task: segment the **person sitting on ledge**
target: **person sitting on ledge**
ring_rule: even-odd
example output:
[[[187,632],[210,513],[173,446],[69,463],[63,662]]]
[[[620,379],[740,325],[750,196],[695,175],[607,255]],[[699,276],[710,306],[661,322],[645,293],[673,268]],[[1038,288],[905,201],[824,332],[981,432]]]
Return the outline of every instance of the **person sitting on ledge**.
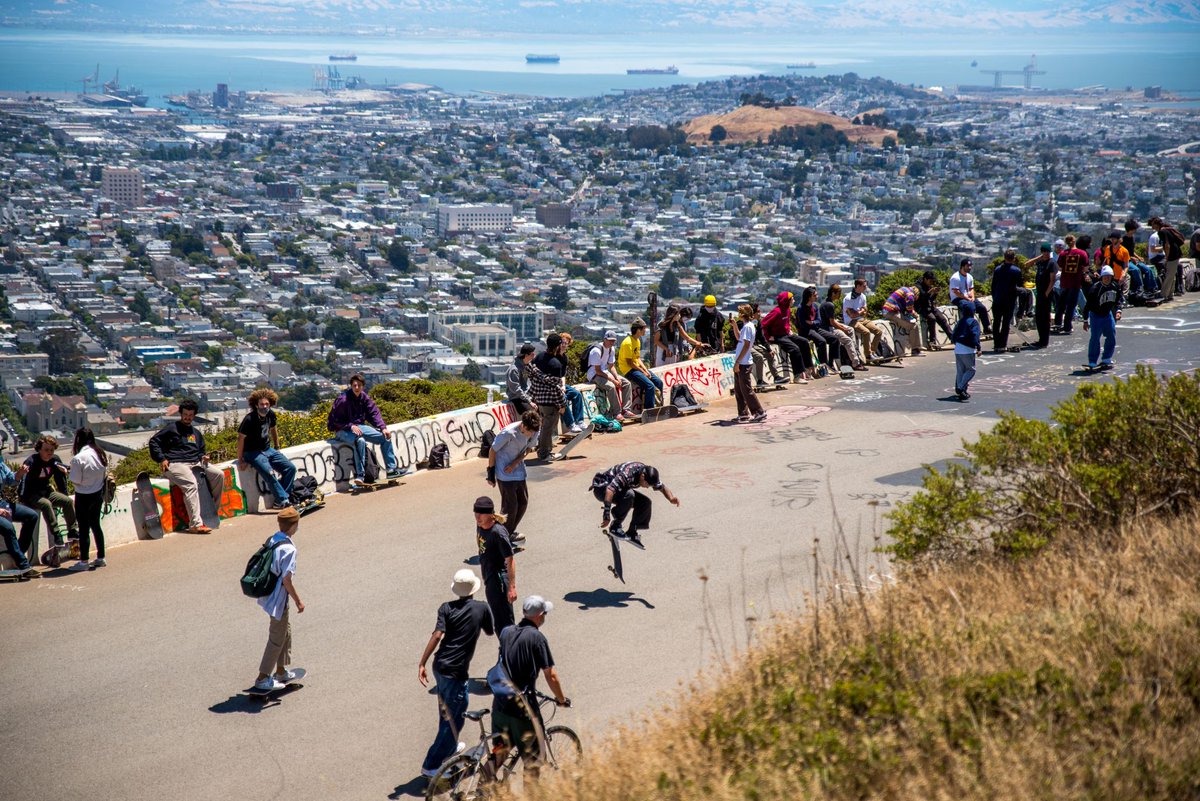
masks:
[[[199,407],[195,400],[187,399],[179,404],[179,420],[169,424],[154,435],[149,442],[150,456],[159,464],[169,483],[182,489],[189,522],[188,532],[206,534],[212,530],[202,522],[197,478],[193,470],[198,467],[202,470],[215,505],[219,504],[224,488],[224,475],[222,471],[210,465],[203,433],[193,426]]]
[[[243,419],[238,429],[237,454],[238,467],[244,469],[251,466],[262,476],[274,499],[272,508],[281,509],[290,505],[290,496],[297,468],[278,450],[279,440],[274,407],[278,401],[278,396],[272,389],[256,389],[248,398],[248,404],[251,410]]]
[[[327,421],[327,430],[334,432],[335,440],[353,446],[354,476],[350,483],[355,487],[365,486],[366,447],[368,443],[380,445],[383,454],[387,479],[392,480],[403,476],[406,472],[399,469],[392,444],[386,432],[386,425],[377,406],[365,390],[365,377],[356,373],[351,377],[349,387],[336,398],[330,410]]]

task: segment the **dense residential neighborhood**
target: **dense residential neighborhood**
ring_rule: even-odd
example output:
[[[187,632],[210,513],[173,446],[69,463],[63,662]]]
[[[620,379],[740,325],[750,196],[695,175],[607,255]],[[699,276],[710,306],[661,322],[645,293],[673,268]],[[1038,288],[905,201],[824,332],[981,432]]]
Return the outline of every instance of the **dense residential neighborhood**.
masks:
[[[0,345],[1,412],[9,439],[86,425],[113,443],[172,414],[178,398],[194,397],[210,421],[243,408],[248,387],[271,386],[289,409],[307,409],[361,371],[371,382],[452,375],[484,383],[497,381],[521,344],[564,329],[591,340],[644,314],[649,292],[694,303],[712,293],[726,311],[742,299],[766,300],[780,290],[881,276],[906,267],[947,269],[965,255],[985,264],[1009,246],[1031,256],[1041,242],[1071,231],[1094,233],[1157,213],[1189,234],[1200,221],[1198,154],[1181,146],[1200,140],[1200,117],[1193,108],[1135,101],[1138,94],[961,96],[849,75],[823,78],[745,78],[568,101],[497,95],[462,96],[418,86],[300,98],[243,93],[193,94],[169,110],[143,108],[105,96],[0,98],[0,235],[4,291]],[[764,128],[753,140],[734,141],[720,124],[697,131],[691,120],[749,106],[761,112]],[[844,124],[773,129],[770,115],[782,105],[839,116]]]

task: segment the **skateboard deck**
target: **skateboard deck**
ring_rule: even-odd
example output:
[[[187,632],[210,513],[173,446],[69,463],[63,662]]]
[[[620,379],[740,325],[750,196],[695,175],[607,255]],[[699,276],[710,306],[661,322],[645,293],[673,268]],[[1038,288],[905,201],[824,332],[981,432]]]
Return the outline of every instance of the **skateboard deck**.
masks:
[[[790,384],[791,383],[777,384],[766,384],[761,386],[755,386],[755,392],[759,394],[770,391],[774,391],[787,389]]]
[[[1113,369],[1115,365],[1111,364],[1102,364],[1095,366],[1085,364],[1081,366],[1089,374],[1096,372],[1101,372]]]
[[[60,545],[54,545],[40,555],[39,560],[42,565],[55,568],[60,567],[63,562],[70,559],[78,559],[80,555],[80,548],[78,539],[72,539]]]
[[[24,579],[33,579],[38,573],[31,569],[27,570],[13,569],[7,569],[5,570],[0,570],[0,581],[20,581]]]
[[[142,511],[142,528],[150,539],[162,539],[163,531],[159,510],[159,505],[148,473],[143,471],[136,477],[136,486]]]
[[[211,529],[217,529],[220,525],[220,518],[216,499],[212,496],[204,470],[194,466],[192,471],[197,484],[199,496],[202,524]],[[195,521],[189,521],[189,525],[195,527]]]
[[[673,419],[680,416],[678,408],[673,405],[660,406],[643,409],[641,413],[640,422],[645,423],[653,423],[668,419]]]
[[[850,380],[855,378],[855,372],[852,366],[845,364],[841,364],[839,370],[839,377],[844,380]]]
[[[589,422],[587,426],[580,432],[572,437],[558,452],[559,458],[565,459],[569,456],[571,451],[582,441],[592,436],[594,429],[594,424]]]
[[[357,486],[350,484],[350,493],[357,494],[364,492],[372,492],[384,487],[395,486],[404,484],[400,477],[389,479],[381,477],[374,482]]]
[[[306,675],[306,670],[302,668],[296,668],[294,677],[280,688],[268,690],[262,690],[252,687],[246,691],[249,695],[264,699],[297,689],[301,687],[299,683]]]
[[[300,515],[304,516],[312,512],[325,506],[325,500],[323,496],[318,499],[314,497],[312,500],[304,504],[300,504],[295,507]]]
[[[673,416],[685,416],[703,411],[707,407],[708,403],[698,403],[693,405],[681,406],[677,406],[675,407],[678,414]]]
[[[611,534],[608,527],[603,526],[600,528],[609,541],[611,548],[611,555],[612,563],[608,568],[609,572],[624,585],[622,560],[620,552],[619,542],[615,536]]]

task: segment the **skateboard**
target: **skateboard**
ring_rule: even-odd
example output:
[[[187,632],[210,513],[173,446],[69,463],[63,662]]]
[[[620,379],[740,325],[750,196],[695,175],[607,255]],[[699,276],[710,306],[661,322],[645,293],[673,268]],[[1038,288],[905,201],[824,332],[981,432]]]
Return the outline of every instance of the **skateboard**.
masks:
[[[63,561],[71,559],[78,559],[80,555],[80,548],[78,539],[71,539],[62,544],[54,545],[40,555],[39,560],[43,566],[55,568],[60,567]]]
[[[150,478],[149,473],[143,471],[136,477],[136,486],[143,515],[142,526],[150,539],[161,539],[164,533],[159,512],[159,507]]]
[[[270,690],[262,690],[252,687],[245,692],[250,695],[265,700],[277,695],[290,692],[301,687],[299,683],[306,675],[306,670],[302,668],[294,669],[295,675],[292,679],[279,688]]]
[[[1108,364],[1101,364],[1093,367],[1093,366],[1085,364],[1081,366],[1089,375],[1096,372],[1101,372],[1114,369],[1114,365],[1110,363]]]
[[[27,570],[13,569],[0,570],[0,581],[20,581],[32,579],[39,574],[31,568]]]
[[[773,383],[755,386],[754,391],[759,394],[770,391],[774,391],[787,389],[790,384],[790,383],[775,384]]]
[[[318,497],[314,496],[308,503],[300,504],[295,507],[300,515],[304,516],[312,512],[325,506],[325,500],[323,494]]]
[[[401,480],[403,476],[408,474],[407,472],[399,476],[389,479],[382,475],[373,482],[364,484],[357,486],[350,484],[350,493],[357,494],[364,492],[372,492],[380,488],[401,485],[405,483]]]
[[[644,408],[641,413],[640,420],[641,423],[652,423],[667,419],[673,419],[680,416],[678,408],[673,405],[664,405],[662,406]]]
[[[841,364],[839,368],[839,377],[844,380],[851,380],[855,378],[855,372],[853,367],[847,364]]]
[[[697,403],[697,404],[682,406],[675,406],[677,414],[671,415],[674,417],[686,416],[700,412],[707,407],[708,403]]]
[[[566,459],[574,448],[582,441],[592,436],[594,429],[594,425],[590,421],[585,428],[580,432],[572,437],[558,452],[559,459]]]
[[[202,524],[211,529],[217,529],[220,525],[220,518],[216,499],[211,494],[205,471],[198,467],[193,467],[192,471],[197,484],[199,496]],[[195,521],[189,521],[189,526],[196,526]]]
[[[611,548],[612,565],[608,566],[608,571],[624,585],[622,560],[619,547],[619,542],[615,536],[611,534],[608,526],[601,526],[601,530],[609,541]]]

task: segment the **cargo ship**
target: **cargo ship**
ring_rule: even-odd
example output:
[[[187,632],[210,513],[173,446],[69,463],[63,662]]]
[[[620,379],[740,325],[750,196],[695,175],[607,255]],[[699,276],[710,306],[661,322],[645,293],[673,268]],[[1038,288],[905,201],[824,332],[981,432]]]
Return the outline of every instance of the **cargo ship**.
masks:
[[[357,55],[352,53],[343,53],[339,54],[331,54],[328,58],[330,62],[339,61],[357,61]]]
[[[815,62],[810,61],[805,63],[795,64],[791,64],[787,65],[787,69],[815,69],[817,65],[816,66]]]
[[[556,54],[528,54],[524,57],[527,63],[560,63],[560,56]]]
[[[627,75],[676,75],[680,72],[676,66],[672,65],[665,68],[651,68],[627,69]]]

